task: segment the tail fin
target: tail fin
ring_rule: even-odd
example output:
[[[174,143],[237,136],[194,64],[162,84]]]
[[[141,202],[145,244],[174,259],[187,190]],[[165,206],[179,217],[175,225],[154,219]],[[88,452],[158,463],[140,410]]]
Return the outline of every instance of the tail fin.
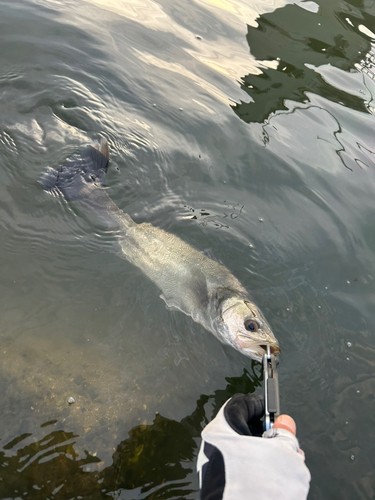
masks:
[[[108,142],[104,137],[98,142],[85,148],[79,153],[70,158],[65,165],[57,169],[50,169],[46,171],[38,181],[44,190],[53,195],[58,196],[63,196],[68,201],[73,201],[87,197],[92,190],[89,189],[94,182],[96,186],[103,187],[106,185],[105,175],[108,167],[109,151]]]

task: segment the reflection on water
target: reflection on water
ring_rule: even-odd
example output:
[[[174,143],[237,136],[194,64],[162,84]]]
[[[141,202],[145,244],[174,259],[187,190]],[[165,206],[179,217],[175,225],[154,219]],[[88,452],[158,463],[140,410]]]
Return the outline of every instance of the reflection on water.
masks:
[[[2,495],[8,497],[27,496],[27,498],[49,498],[57,496],[67,498],[105,498],[116,493],[116,498],[146,498],[151,499],[182,498],[194,498],[197,491],[197,482],[195,478],[195,461],[200,433],[206,423],[213,417],[228,398],[238,392],[253,392],[261,382],[253,370],[251,377],[247,371],[240,377],[226,379],[229,385],[223,390],[218,390],[211,396],[201,395],[192,414],[178,422],[157,414],[151,425],[137,425],[129,431],[129,437],[116,446],[113,453],[111,465],[105,466],[99,455],[86,453],[86,457],[80,458],[73,447],[80,436],[55,429],[59,426],[57,420],[42,424],[44,435],[40,440],[34,440],[32,434],[24,434],[15,438],[4,446],[0,456]]]
[[[341,1],[317,2],[318,13],[307,10],[298,5],[288,5],[271,13],[262,15],[257,19],[258,27],[248,26],[247,40],[252,54],[260,61],[271,61],[274,67],[261,69],[242,78],[241,87],[252,97],[249,103],[242,103],[232,106],[237,115],[246,122],[264,122],[270,114],[282,110],[287,110],[286,99],[304,103],[309,101],[308,93],[312,92],[352,109],[366,112],[364,96],[353,95],[350,88],[340,89],[325,79],[324,67],[331,66],[348,72],[353,69],[371,48],[370,41],[360,33],[359,27],[364,23],[369,26],[373,25],[373,16],[354,9],[344,9]]]
[[[128,263],[119,260],[113,252],[111,237],[81,217],[69,204],[48,198],[36,182],[46,167],[60,165],[82,145],[103,134],[112,146],[107,190],[116,203],[138,222],[146,221],[171,232],[223,262],[253,293],[281,343],[280,377],[282,410],[293,414],[313,478],[310,498],[355,500],[374,497],[375,236],[374,227],[375,160],[374,131],[374,4],[368,0],[287,2],[282,0],[110,1],[82,1],[21,0],[0,3],[0,252],[1,256],[0,303],[1,498],[100,498],[110,495],[125,498],[198,498],[194,462],[201,428],[233,392],[253,391],[259,384],[260,367],[253,365],[178,312],[166,311],[155,286]]]

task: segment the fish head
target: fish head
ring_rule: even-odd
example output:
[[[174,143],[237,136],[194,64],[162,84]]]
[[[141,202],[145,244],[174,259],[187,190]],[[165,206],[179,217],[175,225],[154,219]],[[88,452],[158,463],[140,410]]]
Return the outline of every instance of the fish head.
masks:
[[[223,301],[221,308],[221,316],[222,324],[221,333],[224,341],[232,346],[243,354],[259,362],[261,362],[269,344],[271,353],[276,354],[280,352],[279,344],[263,314],[256,304],[249,300],[244,300],[238,297],[234,297]]]

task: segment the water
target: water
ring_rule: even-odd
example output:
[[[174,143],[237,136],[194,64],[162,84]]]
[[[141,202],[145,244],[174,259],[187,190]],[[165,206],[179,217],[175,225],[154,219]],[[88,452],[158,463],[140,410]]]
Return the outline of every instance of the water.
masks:
[[[100,134],[109,138],[112,153],[108,181],[111,197],[138,222],[147,221],[176,234],[200,250],[209,250],[245,284],[265,313],[281,345],[280,379],[281,407],[297,421],[299,439],[313,477],[309,499],[366,499],[375,496],[374,456],[375,446],[375,336],[374,203],[375,181],[374,97],[375,7],[369,0],[298,2],[263,0],[258,2],[224,1],[55,1],[37,0],[0,3],[0,249],[1,255],[0,304],[1,498],[44,498],[198,499],[198,485],[194,470],[200,431],[230,394],[261,389],[260,368],[179,313],[167,311],[156,287],[139,271],[113,254],[111,239],[64,202],[45,195],[36,182],[47,166],[56,166]]]

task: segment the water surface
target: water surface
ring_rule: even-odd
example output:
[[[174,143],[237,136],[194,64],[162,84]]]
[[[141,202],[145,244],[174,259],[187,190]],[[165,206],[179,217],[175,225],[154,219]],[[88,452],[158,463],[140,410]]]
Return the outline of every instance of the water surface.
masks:
[[[46,498],[199,499],[198,486],[194,468],[201,430],[232,393],[261,390],[260,366],[224,345],[183,314],[167,311],[156,287],[137,269],[114,254],[112,236],[80,216],[79,210],[44,193],[36,182],[46,167],[60,165],[71,155],[100,135],[108,137],[112,153],[107,183],[112,199],[137,222],[147,221],[176,234],[200,250],[215,256],[250,290],[265,313],[281,345],[280,386],[282,411],[293,415],[312,476],[310,499],[366,499],[375,496],[375,379],[375,305],[374,234],[375,148],[374,141],[375,9],[372,2],[363,0],[302,2],[266,1],[77,1],[17,0],[0,5],[0,237],[1,265],[0,294],[1,498]]]

